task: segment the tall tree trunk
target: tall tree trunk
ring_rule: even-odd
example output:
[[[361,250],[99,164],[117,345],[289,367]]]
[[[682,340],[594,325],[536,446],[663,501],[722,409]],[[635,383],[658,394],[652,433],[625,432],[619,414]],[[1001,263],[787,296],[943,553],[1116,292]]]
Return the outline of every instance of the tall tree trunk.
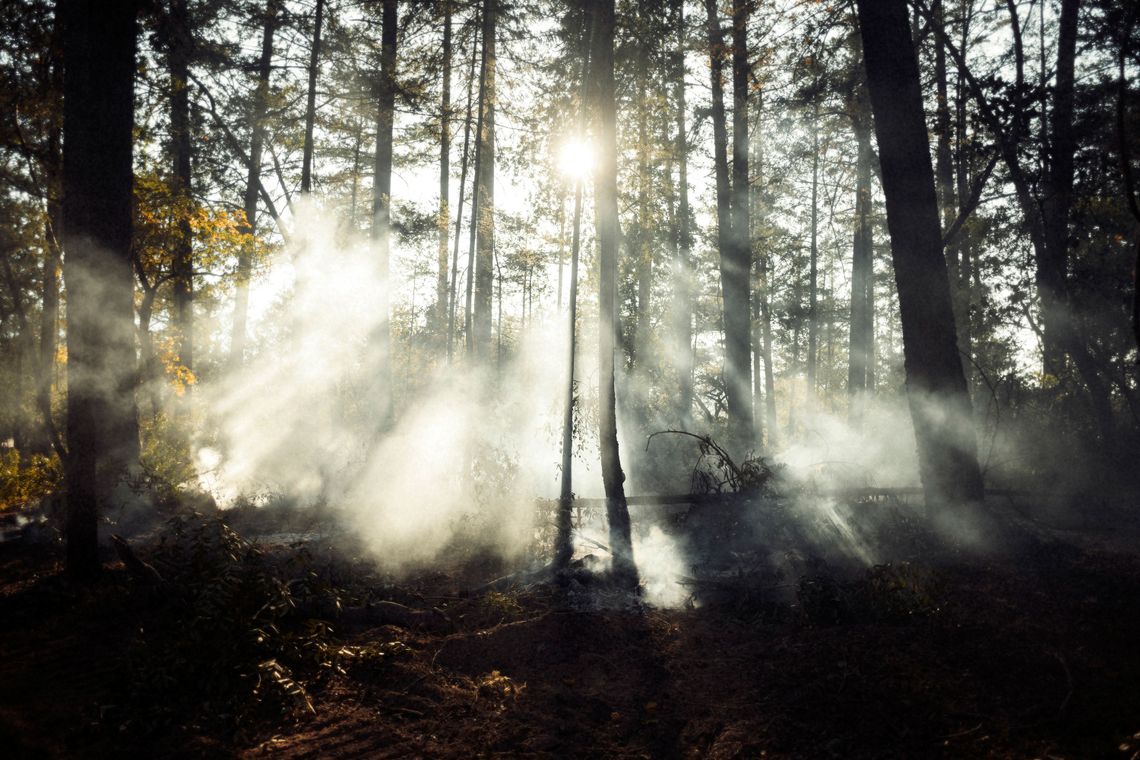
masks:
[[[648,86],[650,47],[648,18],[651,4],[646,0],[638,0],[637,8],[636,61],[636,93],[637,143],[636,147],[637,177],[636,225],[632,235],[628,235],[635,272],[637,291],[636,310],[631,338],[629,342],[630,364],[643,363],[649,356],[648,350],[653,267],[650,210],[650,154]]]
[[[481,89],[482,125],[478,136],[479,146],[476,177],[478,188],[478,214],[476,218],[475,274],[472,322],[472,335],[474,354],[484,359],[489,357],[492,322],[494,238],[495,124],[496,96],[496,48],[497,0],[484,0],[483,15],[483,39],[484,51]]]
[[[257,78],[250,117],[251,133],[247,181],[243,205],[247,221],[241,232],[251,236],[239,254],[230,362],[233,366],[239,366],[243,363],[247,336],[249,285],[252,269],[252,254],[256,232],[257,203],[261,185],[260,176],[265,135],[273,52],[273,39],[279,20],[279,0],[266,0],[263,23],[261,50],[257,67]]]
[[[630,520],[624,489],[625,476],[622,470],[618,446],[614,376],[617,333],[617,258],[620,236],[618,216],[617,171],[617,116],[614,75],[614,0],[601,0],[593,6],[598,19],[592,44],[591,67],[595,92],[596,132],[599,157],[595,180],[595,215],[597,231],[599,263],[599,435],[603,484],[606,495],[613,574],[620,584],[632,591],[638,584],[638,574],[633,555]]]
[[[382,10],[381,66],[380,70],[376,119],[376,135],[371,237],[376,249],[379,284],[378,304],[379,322],[374,339],[377,356],[377,383],[380,390],[381,424],[386,425],[390,421],[392,394],[390,359],[391,347],[390,300],[391,180],[393,158],[393,139],[395,112],[398,16],[396,0],[384,0]]]
[[[672,353],[677,385],[677,407],[680,424],[685,427],[691,421],[693,398],[692,299],[693,277],[691,252],[692,246],[691,219],[688,188],[688,145],[686,121],[685,66],[686,32],[683,0],[674,0],[674,18],[678,36],[674,64],[675,115],[676,127],[676,150],[678,166],[678,195],[676,221],[676,257],[673,262],[673,287],[674,297],[672,329]]]
[[[478,34],[472,33],[471,60],[468,78],[464,126],[464,137],[461,155],[461,167],[458,202],[456,210],[456,216],[449,289],[447,335],[448,361],[452,361],[454,354],[455,324],[456,320],[457,298],[458,258],[462,224],[462,216],[464,201],[464,192],[467,180],[473,103],[472,94],[476,68]]]
[[[173,162],[174,194],[177,205],[177,238],[174,246],[172,266],[173,282],[174,327],[178,340],[179,364],[192,372],[194,367],[193,354],[193,232],[190,219],[193,206],[191,136],[189,93],[189,65],[192,43],[187,0],[172,0],[170,16],[169,46],[171,142]]]
[[[748,331],[749,326],[748,293],[748,249],[741,245],[733,224],[732,201],[727,154],[728,142],[723,90],[723,74],[725,45],[715,0],[706,0],[707,26],[710,54],[712,94],[711,116],[713,125],[717,207],[717,216],[725,343],[724,378],[728,413],[734,429],[742,435],[752,427],[751,416],[750,365]]]
[[[38,355],[36,404],[42,419],[44,435],[39,437],[35,447],[36,453],[46,454],[53,450],[63,459],[64,455],[63,443],[55,424],[52,406],[52,391],[54,383],[59,334],[61,249],[60,236],[62,229],[62,117],[54,108],[47,127],[48,135],[44,179],[47,196],[47,212],[44,223],[44,256],[41,285],[41,305]],[[52,34],[52,61],[49,75],[52,92],[63,95],[64,66],[59,48],[62,30],[58,22]]]
[[[857,6],[880,161],[901,315],[908,398],[918,446],[920,472],[928,508],[982,500],[983,486],[977,459],[972,409],[957,348],[948,274],[941,244],[941,232],[917,60],[908,29],[906,0],[858,0]]]
[[[583,205],[583,178],[577,177],[575,183],[568,312],[568,349],[566,396],[563,421],[560,496],[556,527],[554,566],[556,570],[565,570],[569,565],[573,553],[572,536],[572,485],[574,409],[577,386],[575,381],[577,321],[577,298],[581,237],[581,221]],[[578,134],[584,136],[586,129],[586,104],[588,96],[590,55],[596,19],[587,6],[583,21],[584,39],[580,48],[582,60],[581,68]]]
[[[755,436],[752,382],[751,352],[752,348],[751,277],[752,256],[750,211],[751,203],[749,164],[749,117],[748,100],[751,70],[748,58],[747,32],[753,0],[733,0],[733,42],[732,51],[733,104],[732,223],[732,260],[728,278],[721,277],[724,296],[726,347],[726,383],[735,385],[734,393],[729,396],[730,411],[736,419],[742,440],[749,441]],[[730,408],[734,396],[737,409]]]
[[[873,278],[873,244],[871,220],[871,188],[872,158],[870,105],[867,101],[865,82],[859,82],[851,109],[853,129],[857,143],[855,221],[851,288],[849,368],[848,376],[849,414],[853,422],[858,422],[862,413],[863,397],[871,388],[870,376],[873,359],[873,315],[872,300]]]
[[[63,223],[68,298],[68,435],[66,540],[68,573],[78,578],[90,578],[98,572],[97,526],[99,513],[111,507],[115,487],[139,457],[138,426],[134,397],[136,370],[133,292],[131,266],[132,210],[132,159],[136,29],[136,10],[133,3],[104,3],[93,0],[62,0],[59,6],[67,65],[64,78]]]
[[[814,96],[812,119],[812,169],[811,192],[810,228],[809,273],[808,344],[806,361],[807,383],[807,394],[806,401],[809,405],[813,404],[816,393],[816,385],[818,342],[818,197],[819,175],[819,93]]]
[[[446,323],[448,308],[448,240],[450,221],[449,196],[450,190],[451,110],[452,8],[449,0],[444,0],[443,69],[440,120],[440,149],[438,231],[437,276],[435,322],[438,327]]]
[[[489,9],[487,5],[495,0],[484,0],[481,12],[481,33],[482,39],[480,59],[479,90],[478,94],[472,190],[472,218],[470,223],[466,280],[466,293],[464,323],[466,350],[469,356],[476,356],[474,317],[473,313],[474,287],[476,268],[478,240],[484,210],[481,204],[481,197],[485,141],[483,139],[486,108],[488,77],[488,60],[491,55],[486,36],[487,26],[485,17]],[[489,311],[490,296],[488,288],[486,299]],[[487,330],[489,343],[489,312]],[[487,281],[490,278],[488,261]]]
[[[756,426],[759,436],[762,428],[767,429],[767,445],[771,448],[777,443],[779,434],[776,413],[772,351],[770,295],[770,282],[771,258],[763,232],[766,211],[763,188],[763,132],[761,128],[763,121],[763,89],[758,89],[754,99],[755,125],[753,142],[755,146],[754,173],[756,177],[756,186],[753,193],[755,200],[753,224],[758,231],[756,235],[758,245],[755,265],[756,292],[755,296],[757,319],[754,339],[757,364],[763,372],[764,424]],[[760,396],[760,375],[758,369],[754,374],[754,383]],[[754,404],[754,413],[759,417],[760,407],[758,399]]]
[[[935,62],[936,105],[935,116],[935,172],[943,232],[948,231],[953,224],[957,215],[957,207],[951,145],[951,122],[945,45],[936,35],[933,41]],[[946,250],[952,298],[956,320],[959,349],[964,357],[970,356],[968,323],[969,319],[968,284],[962,277],[961,249],[955,240]],[[932,12],[938,24],[945,26],[943,0],[933,0]],[[967,362],[966,371],[969,376],[969,366]]]
[[[321,38],[325,0],[316,0],[315,14],[308,72],[308,85],[302,162],[301,193],[306,195],[311,192],[312,166],[314,148],[313,136],[315,119],[317,81],[318,81]]]

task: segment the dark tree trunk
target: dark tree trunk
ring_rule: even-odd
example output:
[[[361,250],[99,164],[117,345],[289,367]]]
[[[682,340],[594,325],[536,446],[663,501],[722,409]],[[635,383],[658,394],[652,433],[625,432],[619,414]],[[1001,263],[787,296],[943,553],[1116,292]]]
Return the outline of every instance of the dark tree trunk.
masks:
[[[1067,307],[1067,266],[1069,218],[1072,204],[1074,140],[1072,124],[1074,101],[1075,57],[1079,0],[1062,0],[1058,27],[1057,70],[1048,127],[1052,140],[1045,193],[1042,200],[1043,248],[1038,256],[1036,277],[1041,303],[1041,318],[1044,337],[1044,372],[1058,378],[1063,374],[1064,357],[1072,316]]]
[[[192,193],[192,159],[189,91],[189,67],[192,44],[187,0],[173,0],[171,5],[168,58],[170,73],[171,154],[173,158],[174,196],[179,205],[177,233],[172,260],[174,320],[175,333],[178,337],[179,363],[192,373],[194,364],[193,357],[193,234],[190,217],[193,202]]]
[[[871,164],[872,158],[870,105],[866,99],[865,83],[860,82],[851,108],[853,128],[857,143],[855,222],[851,285],[850,336],[848,390],[850,398],[850,416],[854,422],[861,418],[862,396],[871,389],[870,377],[873,360],[873,244],[871,220]]]
[[[257,67],[257,78],[250,117],[251,137],[248,165],[248,173],[243,206],[246,218],[243,232],[251,238],[239,254],[230,362],[233,366],[239,366],[243,363],[247,336],[249,282],[252,272],[252,250],[257,228],[257,205],[261,184],[260,176],[265,135],[273,52],[273,39],[278,23],[279,0],[266,0],[263,23],[261,50]]]
[[[111,508],[114,489],[139,456],[138,428],[135,404],[136,365],[131,255],[132,223],[132,144],[137,10],[132,2],[104,3],[93,0],[63,0],[58,7],[63,26],[66,67],[64,82],[63,221],[68,307],[68,460],[66,464],[67,500],[67,570],[76,578],[89,578],[98,572],[97,529],[99,512]]]
[[[308,72],[308,83],[302,163],[301,186],[301,194],[311,193],[312,175],[312,166],[314,149],[313,136],[315,120],[316,98],[321,42],[321,38],[325,0],[316,0],[315,14]]]
[[[744,435],[752,431],[750,375],[750,357],[748,291],[749,250],[747,245],[742,245],[733,223],[733,199],[727,156],[728,142],[723,90],[723,76],[725,45],[715,0],[706,0],[707,24],[711,66],[712,102],[711,116],[714,136],[714,160],[716,180],[717,216],[725,343],[724,378],[728,413],[735,430]],[[736,58],[734,54],[734,95],[736,88]],[[734,159],[737,152],[734,140]]]
[[[857,5],[882,176],[901,313],[908,398],[918,446],[920,472],[928,507],[980,501],[984,493],[977,459],[972,410],[957,347],[948,275],[942,251],[939,216],[917,63],[907,21],[906,0],[859,0]]]
[[[676,220],[676,257],[673,263],[673,287],[674,297],[672,331],[672,352],[677,384],[677,407],[680,424],[684,427],[691,421],[693,397],[692,302],[693,274],[691,256],[692,240],[688,185],[688,144],[686,127],[685,62],[686,38],[683,0],[674,0],[674,13],[678,37],[674,63],[675,114],[676,128],[676,148],[678,167],[678,194]]]
[[[474,299],[472,309],[472,335],[474,354],[485,360],[489,358],[492,323],[494,245],[495,120],[496,98],[496,42],[497,0],[485,0],[483,10],[483,40],[484,50],[481,89],[481,129],[478,135],[479,146],[475,180],[478,186],[478,212],[475,219],[476,229]]]
[[[751,346],[752,312],[750,303],[752,257],[750,211],[751,203],[749,164],[749,93],[751,69],[748,58],[747,32],[753,0],[733,0],[732,36],[733,122],[732,256],[727,278],[722,276],[724,299],[726,346],[726,386],[734,386],[733,392],[729,395],[730,413],[736,418],[742,441],[751,440],[755,434],[752,383]],[[735,400],[736,409],[731,408]]]
[[[448,252],[450,217],[449,201],[450,183],[451,117],[452,7],[449,0],[444,2],[443,63],[442,86],[440,113],[440,149],[437,275],[435,322],[438,327],[446,323],[448,310]]]
[[[379,284],[378,305],[379,322],[374,336],[377,364],[377,381],[381,396],[381,425],[387,424],[390,419],[391,397],[391,380],[390,357],[391,343],[389,286],[391,222],[391,177],[393,165],[393,138],[395,111],[398,17],[396,0],[384,0],[382,12],[381,66],[378,87],[378,105],[376,113],[376,135],[371,236],[376,249]]]
[[[593,7],[597,17],[591,57],[597,121],[598,166],[595,175],[595,215],[597,230],[599,261],[599,433],[603,482],[606,495],[613,574],[620,584],[631,590],[638,586],[638,575],[633,555],[630,520],[624,489],[625,476],[621,467],[616,424],[616,404],[614,380],[615,354],[618,327],[617,314],[617,258],[620,234],[618,218],[617,169],[617,116],[614,75],[614,0],[602,0]]]
[[[636,61],[636,93],[637,143],[636,147],[637,177],[636,226],[628,238],[636,276],[637,298],[632,334],[629,341],[629,358],[631,366],[636,362],[643,363],[650,358],[648,350],[653,267],[650,210],[650,150],[648,101],[647,97],[650,44],[648,18],[650,2],[638,0],[637,8]]]

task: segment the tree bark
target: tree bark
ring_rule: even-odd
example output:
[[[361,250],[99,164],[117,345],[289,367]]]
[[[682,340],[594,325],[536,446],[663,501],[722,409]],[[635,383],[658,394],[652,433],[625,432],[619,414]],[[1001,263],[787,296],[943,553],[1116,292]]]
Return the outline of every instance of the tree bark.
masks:
[[[918,448],[920,472],[928,508],[980,501],[984,493],[977,459],[972,410],[957,346],[947,268],[942,251],[940,226],[917,61],[911,41],[905,0],[858,0],[857,6],[880,161],[902,323],[907,392]]]
[[[98,573],[97,526],[99,513],[111,508],[115,487],[139,457],[138,428],[134,397],[137,376],[131,260],[132,218],[132,161],[136,26],[136,5],[128,2],[107,4],[93,0],[62,0],[58,10],[63,25],[66,66],[64,78],[63,222],[68,302],[68,436],[66,541],[67,570],[74,578],[87,579]]]
[[[620,235],[618,217],[617,171],[617,116],[614,75],[614,0],[600,0],[594,7],[597,18],[592,48],[591,65],[597,123],[596,130],[599,157],[595,180],[595,215],[597,230],[599,262],[599,436],[603,482],[606,495],[613,574],[619,584],[633,591],[638,586],[638,575],[633,555],[630,520],[624,489],[625,476],[622,470],[618,446],[614,376],[617,333],[617,257]]]

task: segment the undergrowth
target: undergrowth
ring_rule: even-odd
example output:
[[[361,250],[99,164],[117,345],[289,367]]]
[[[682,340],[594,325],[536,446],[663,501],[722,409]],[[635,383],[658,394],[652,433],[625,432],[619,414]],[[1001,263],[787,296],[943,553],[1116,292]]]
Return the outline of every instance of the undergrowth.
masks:
[[[131,712],[144,732],[179,726],[206,727],[233,736],[267,721],[298,718],[314,711],[312,690],[334,673],[377,669],[403,651],[398,643],[353,647],[337,641],[331,623],[339,609],[342,592],[323,579],[307,550],[298,547],[282,553],[268,551],[242,538],[219,518],[192,513],[171,518],[151,559],[162,580],[143,591],[152,597],[129,650]]]

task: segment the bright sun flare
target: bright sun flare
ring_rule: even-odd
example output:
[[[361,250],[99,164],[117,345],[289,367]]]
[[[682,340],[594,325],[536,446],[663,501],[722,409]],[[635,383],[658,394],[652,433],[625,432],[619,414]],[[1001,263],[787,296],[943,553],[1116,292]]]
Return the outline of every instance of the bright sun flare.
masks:
[[[593,146],[587,141],[579,139],[569,139],[563,143],[559,151],[559,170],[566,177],[573,180],[582,180],[589,176],[594,164]]]

